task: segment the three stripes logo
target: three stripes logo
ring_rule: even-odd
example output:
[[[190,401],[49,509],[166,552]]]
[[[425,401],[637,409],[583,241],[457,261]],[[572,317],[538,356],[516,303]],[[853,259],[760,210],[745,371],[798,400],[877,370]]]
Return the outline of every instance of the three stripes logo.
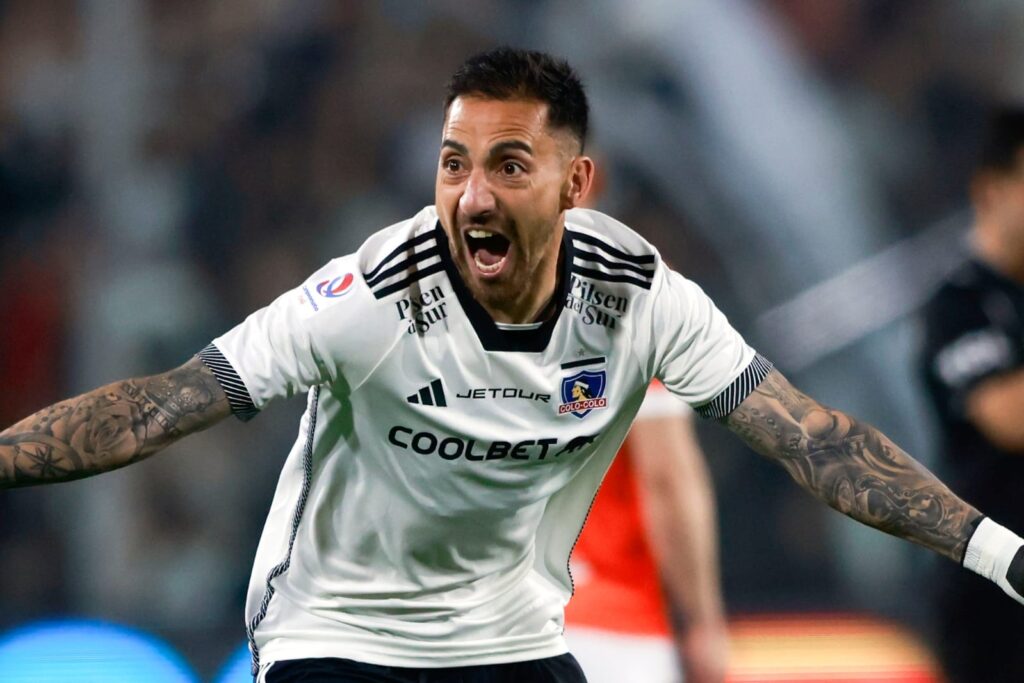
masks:
[[[627,283],[647,290],[651,289],[656,267],[656,257],[652,254],[634,254],[628,253],[589,234],[572,230],[566,230],[573,242],[573,272],[595,281],[615,283]],[[608,308],[616,307],[609,302],[604,305]],[[593,294],[583,294],[588,299],[592,298]],[[589,303],[600,304],[600,299]]]
[[[367,285],[372,291],[376,299],[380,299],[407,288],[413,283],[423,278],[444,270],[438,238],[440,226],[433,230],[429,230],[403,243],[391,251],[374,267],[363,275]]]
[[[442,407],[447,407],[446,399],[442,383],[440,379],[434,379],[428,386],[424,386],[415,393],[406,397],[407,402],[411,404]]]

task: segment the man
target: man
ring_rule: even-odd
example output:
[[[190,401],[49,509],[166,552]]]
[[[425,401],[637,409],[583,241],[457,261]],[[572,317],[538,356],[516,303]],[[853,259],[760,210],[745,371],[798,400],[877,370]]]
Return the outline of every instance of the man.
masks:
[[[657,382],[651,385],[629,433],[602,482],[570,561],[575,589],[565,613],[567,643],[591,683],[616,683],[633,680],[649,683],[674,683],[682,676],[686,683],[720,683],[726,676],[728,633],[719,583],[714,499],[710,479],[693,427],[692,412]],[[676,612],[681,623],[673,630],[670,611]],[[668,608],[665,592],[674,610]]]
[[[1003,108],[993,114],[970,190],[975,216],[971,231],[974,256],[939,289],[925,309],[924,375],[944,431],[944,461],[958,490],[968,500],[1018,528],[1024,524],[1024,507],[1020,499],[1024,484],[1024,330],[1024,108]],[[938,637],[937,650],[952,681],[1024,681],[1024,649],[1019,647],[1019,635],[1024,632],[1024,613],[991,593],[982,581],[960,572],[943,571],[937,594]]]
[[[758,451],[778,461],[805,488],[849,516],[927,547],[990,578],[1020,601],[1024,582],[1012,561],[1023,541],[952,494],[941,482],[873,428],[802,395],[748,346],[697,286],[665,267],[655,249],[625,226],[595,211],[575,210],[588,193],[595,165],[583,152],[589,110],[580,82],[568,65],[539,53],[500,49],[471,58],[452,77],[446,102],[433,206],[369,238],[359,250],[328,265],[226,334],[182,366],[161,375],[118,382],[39,411],[0,434],[0,469],[8,486],[71,479],[127,465],[230,415],[248,419],[273,398],[309,392],[298,438],[286,462],[256,557],[247,608],[249,640],[260,681],[584,681],[562,638],[562,613],[573,589],[566,561],[597,487],[654,377],[705,416],[721,420]],[[579,381],[588,399],[572,396]]]

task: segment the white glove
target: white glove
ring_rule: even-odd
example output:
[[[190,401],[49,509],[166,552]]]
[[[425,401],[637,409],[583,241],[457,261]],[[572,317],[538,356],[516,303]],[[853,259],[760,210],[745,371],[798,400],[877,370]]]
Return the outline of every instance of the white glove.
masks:
[[[963,562],[963,566],[995,582],[1009,595],[1024,605],[1024,540],[1016,534],[986,517],[979,524],[970,538]]]

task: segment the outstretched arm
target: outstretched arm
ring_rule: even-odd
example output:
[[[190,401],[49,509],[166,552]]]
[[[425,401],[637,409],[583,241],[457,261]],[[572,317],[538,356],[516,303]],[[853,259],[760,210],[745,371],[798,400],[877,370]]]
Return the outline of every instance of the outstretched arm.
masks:
[[[164,374],[116,382],[41,410],[0,433],[0,487],[7,488],[78,479],[122,467],[145,458],[186,435],[207,428],[231,414],[226,396],[213,374],[197,357],[181,366]]]
[[[876,429],[842,412],[823,406],[793,387],[778,371],[773,369],[754,391],[726,419],[728,426],[757,451],[779,462],[801,486],[836,509],[857,520],[891,534],[928,547],[996,583],[1015,600],[1024,604],[1024,539],[990,519],[958,497],[926,469]]]
[[[801,486],[837,510],[863,523],[930,548],[954,561],[961,562],[973,533],[983,516],[979,511],[959,498],[930,472],[875,428],[839,411],[822,405],[793,387],[777,370],[773,370],[726,420],[728,426],[758,452],[780,463]]]

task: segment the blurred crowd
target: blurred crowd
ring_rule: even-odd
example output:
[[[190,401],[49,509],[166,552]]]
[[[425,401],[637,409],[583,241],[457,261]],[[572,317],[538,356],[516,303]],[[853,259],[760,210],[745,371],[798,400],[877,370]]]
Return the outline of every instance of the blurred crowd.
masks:
[[[648,236],[676,268],[705,287],[756,347],[783,359],[795,340],[844,328],[846,342],[799,353],[785,372],[820,398],[868,418],[927,462],[929,417],[912,376],[914,303],[862,327],[856,292],[841,291],[828,316],[792,315],[783,327],[759,324],[816,285],[902,242],[934,234],[955,253],[961,229],[934,231],[960,213],[986,104],[1024,96],[1024,5],[1000,0],[707,0],[574,3],[564,0],[405,3],[397,0],[1,0],[0,25],[0,425],[64,397],[125,376],[165,371],[331,258],[355,249],[365,236],[431,202],[444,82],[465,55],[501,42],[546,49],[570,58],[592,91],[595,125],[592,151],[605,166],[601,207]],[[243,640],[243,601],[252,558],[280,466],[297,427],[298,403],[272,407],[252,423],[227,425],[186,441],[146,464],[89,481],[0,494],[0,628],[56,613],[105,617],[155,630],[173,641],[201,671],[210,671]],[[701,426],[720,502],[726,601],[733,612],[779,609],[864,609],[924,622],[905,590],[906,567],[925,562],[924,553],[851,529],[720,430]],[[928,271],[907,262],[899,278],[928,277]],[[866,579],[862,571],[871,561],[884,568]]]

